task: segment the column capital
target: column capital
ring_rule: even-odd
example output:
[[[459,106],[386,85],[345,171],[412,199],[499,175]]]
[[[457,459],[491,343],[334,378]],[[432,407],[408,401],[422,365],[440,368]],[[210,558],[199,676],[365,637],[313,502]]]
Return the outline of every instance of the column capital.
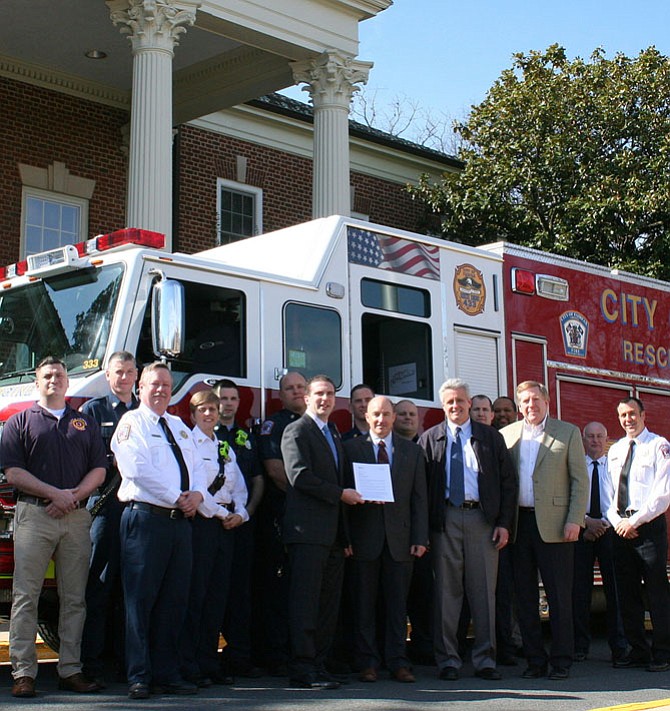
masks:
[[[195,22],[196,12],[201,3],[200,0],[106,0],[112,22],[119,27],[122,34],[128,35],[134,52],[144,49],[155,49],[171,52],[179,43],[179,36],[187,31],[187,27]]]
[[[332,104],[344,107],[348,110],[354,92],[360,89],[356,84],[367,82],[368,74],[374,63],[356,60],[351,56],[332,50],[328,50],[314,59],[299,61],[290,63],[295,83],[307,83],[303,90],[309,93],[315,108],[325,105]]]

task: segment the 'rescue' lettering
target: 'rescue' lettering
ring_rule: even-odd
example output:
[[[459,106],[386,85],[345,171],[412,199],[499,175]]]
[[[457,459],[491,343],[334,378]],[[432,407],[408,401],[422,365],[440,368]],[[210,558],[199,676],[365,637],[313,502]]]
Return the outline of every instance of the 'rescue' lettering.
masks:
[[[604,289],[601,295],[601,309],[603,316],[607,322],[612,323],[619,321],[623,324],[629,324],[637,328],[640,324],[640,313],[644,314],[649,329],[654,330],[654,317],[658,302],[654,299],[650,300],[645,296],[640,296],[623,292],[617,294],[613,289]]]
[[[640,365],[646,365],[652,367],[657,366],[661,368],[668,368],[669,349],[662,346],[655,346],[652,344],[646,344],[638,342],[632,342],[628,340],[622,340],[622,355],[624,362],[634,363]]]

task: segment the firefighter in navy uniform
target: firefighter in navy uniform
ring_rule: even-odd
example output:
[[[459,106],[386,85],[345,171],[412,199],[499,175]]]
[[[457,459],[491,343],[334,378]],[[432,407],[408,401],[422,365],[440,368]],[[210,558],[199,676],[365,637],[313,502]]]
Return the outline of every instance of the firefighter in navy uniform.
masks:
[[[287,425],[301,417],[305,410],[306,379],[299,372],[289,372],[282,377],[279,383],[279,397],[284,408],[263,422],[259,437],[259,452],[266,476],[266,492],[259,512],[257,524],[257,563],[256,572],[262,596],[261,608],[265,617],[261,621],[264,636],[263,645],[263,661],[272,676],[286,676],[288,656],[288,560],[282,538],[282,527],[288,481],[286,475],[280,446],[283,432]]]
[[[252,599],[251,579],[254,559],[255,531],[255,513],[262,499],[265,486],[256,441],[251,432],[235,421],[240,402],[239,388],[232,380],[224,379],[215,383],[213,390],[220,400],[219,413],[219,422],[214,431],[220,441],[227,442],[234,452],[238,466],[243,474],[248,493],[246,508],[249,518],[246,524],[234,530],[235,538],[232,567],[235,584],[231,587],[222,631],[227,644],[224,650],[223,674],[232,680],[233,675],[255,678],[263,673],[254,663],[256,655],[251,631],[257,628],[255,611]]]
[[[113,641],[113,649],[118,673],[123,673],[123,607],[120,574],[120,542],[119,529],[123,505],[116,496],[120,482],[120,476],[113,460],[111,441],[119,421],[126,411],[137,408],[138,402],[132,392],[137,378],[137,370],[134,355],[125,351],[117,351],[110,356],[105,373],[111,392],[107,395],[89,400],[81,407],[81,411],[91,416],[98,422],[107,452],[108,461],[105,482],[89,500],[88,508],[92,515],[91,534],[92,547],[86,593],[87,614],[83,632],[81,652],[84,676],[103,686],[104,658],[108,625],[112,619],[116,633]]]

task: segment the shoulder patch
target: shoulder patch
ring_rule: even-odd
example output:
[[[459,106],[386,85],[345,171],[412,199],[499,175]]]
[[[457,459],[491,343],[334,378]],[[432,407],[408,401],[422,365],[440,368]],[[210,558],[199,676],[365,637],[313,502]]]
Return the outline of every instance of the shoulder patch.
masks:
[[[129,438],[131,430],[131,425],[123,423],[118,426],[116,433],[117,442],[121,442],[125,441]]]
[[[87,428],[87,421],[83,418],[74,418],[71,420],[71,424],[77,431],[85,431]]]
[[[271,420],[267,420],[262,424],[260,432],[261,435],[267,435],[271,434],[272,431],[275,423]]]
[[[660,451],[663,457],[666,459],[670,458],[670,445],[666,444],[662,444],[660,448]]]

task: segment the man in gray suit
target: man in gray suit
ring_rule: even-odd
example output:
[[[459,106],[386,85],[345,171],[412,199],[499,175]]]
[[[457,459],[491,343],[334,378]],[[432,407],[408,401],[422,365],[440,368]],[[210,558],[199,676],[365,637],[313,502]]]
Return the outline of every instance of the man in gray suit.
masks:
[[[281,447],[288,483],[283,532],[283,539],[288,549],[290,568],[289,591],[289,630],[291,645],[289,672],[291,685],[313,689],[336,689],[340,684],[326,672],[325,662],[334,634],[341,591],[345,548],[348,542],[342,525],[343,513],[341,503],[353,505],[363,501],[354,489],[345,488],[343,483],[344,454],[337,430],[327,422],[335,404],[335,387],[331,379],[324,375],[313,376],[307,384],[306,397],[307,410],[300,419],[288,425],[283,433]]]
[[[426,488],[422,451],[416,444],[393,433],[395,417],[393,405],[387,397],[375,397],[368,404],[366,418],[369,434],[344,442],[344,448],[348,458],[349,480],[353,484],[353,463],[389,464],[394,501],[384,503],[368,502],[349,511],[349,521],[353,567],[355,618],[355,649],[357,666],[362,670],[359,677],[361,681],[374,682],[382,660],[376,644],[376,605],[380,582],[385,602],[385,663],[393,678],[401,682],[415,682],[406,653],[406,604],[413,566],[413,557],[421,557],[426,551],[428,534]]]
[[[470,419],[471,402],[467,382],[452,378],[441,385],[439,393],[445,414],[445,421],[427,430],[418,442],[424,450],[428,478],[429,516],[435,585],[435,657],[439,670],[439,679],[457,681],[462,662],[458,649],[458,623],[465,595],[470,605],[475,633],[472,660],[476,676],[493,682],[502,678],[496,667],[495,634],[495,597],[499,551],[506,546],[512,533],[517,496],[517,478],[503,439],[493,427]]]
[[[581,433],[576,426],[548,417],[549,395],[545,386],[535,381],[525,381],[518,385],[516,394],[519,409],[524,419],[504,427],[501,431],[519,474],[519,514],[516,540],[511,549],[513,569],[518,605],[518,616],[528,668],[521,674],[525,678],[538,678],[546,675],[548,662],[552,665],[548,678],[558,680],[567,679],[573,656],[572,586],[573,576],[574,544],[583,525],[589,493],[589,482]],[[538,571],[541,576],[549,604],[552,641],[549,657],[544,648],[538,606]]]

